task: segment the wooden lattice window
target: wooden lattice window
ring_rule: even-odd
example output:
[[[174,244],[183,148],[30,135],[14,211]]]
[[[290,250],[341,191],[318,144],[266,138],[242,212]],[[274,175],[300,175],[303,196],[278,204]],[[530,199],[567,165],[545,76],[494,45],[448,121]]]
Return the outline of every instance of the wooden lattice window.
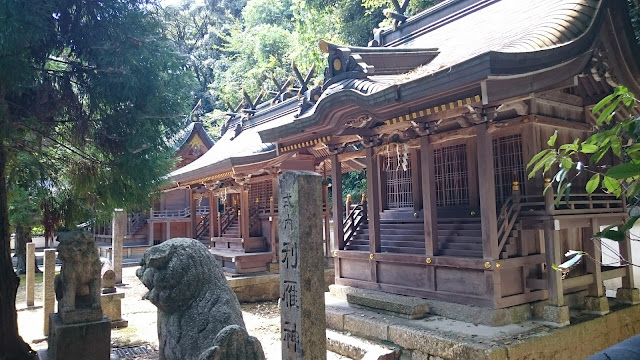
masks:
[[[265,210],[269,209],[271,196],[273,196],[273,187],[272,180],[259,181],[261,182],[252,183],[249,190],[249,206],[255,206],[257,205],[259,209]]]
[[[436,149],[434,152],[436,197],[436,202],[437,206],[450,206],[469,205],[469,191],[466,144],[460,144]]]
[[[411,207],[414,205],[413,198],[411,164],[410,153],[400,151],[398,155],[383,156],[383,170],[385,174],[386,184],[387,208],[392,209]]]
[[[505,136],[493,140],[494,164],[494,168],[496,192],[496,202],[501,205],[512,193],[512,181],[519,181],[521,192],[524,193],[525,179],[525,170],[523,161],[522,146],[522,138],[520,134]]]

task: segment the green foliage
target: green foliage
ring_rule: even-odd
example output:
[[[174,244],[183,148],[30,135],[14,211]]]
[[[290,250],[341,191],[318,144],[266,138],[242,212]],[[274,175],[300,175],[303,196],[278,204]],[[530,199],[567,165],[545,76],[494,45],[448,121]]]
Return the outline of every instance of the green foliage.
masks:
[[[639,102],[627,88],[620,86],[610,95],[601,100],[593,109],[593,113],[596,118],[597,131],[583,142],[578,139],[569,144],[564,144],[554,148],[557,137],[557,132],[549,139],[548,144],[551,148],[543,150],[532,158],[527,167],[531,169],[529,179],[542,170],[544,175],[555,168],[550,186],[556,186],[556,203],[560,202],[563,195],[568,194],[573,179],[583,173],[591,175],[585,186],[586,193],[592,194],[599,188],[604,192],[627,197],[630,208],[637,207],[640,200],[640,127],[636,118],[629,116],[619,116],[620,110],[625,109],[627,114],[632,114],[632,108]],[[611,226],[596,235],[618,241],[623,240],[626,232],[639,217],[631,217],[627,222]],[[610,162],[603,162],[604,158],[615,158],[617,165],[609,165]]]

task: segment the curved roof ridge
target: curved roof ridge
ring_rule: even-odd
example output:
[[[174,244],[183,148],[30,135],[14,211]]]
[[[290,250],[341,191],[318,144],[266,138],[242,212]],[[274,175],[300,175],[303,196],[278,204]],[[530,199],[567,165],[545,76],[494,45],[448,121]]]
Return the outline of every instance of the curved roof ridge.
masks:
[[[527,35],[513,40],[496,50],[502,52],[525,52],[536,51],[552,47],[560,46],[570,42],[580,37],[593,25],[602,2],[597,0],[560,0],[542,20],[541,22],[536,24]]]

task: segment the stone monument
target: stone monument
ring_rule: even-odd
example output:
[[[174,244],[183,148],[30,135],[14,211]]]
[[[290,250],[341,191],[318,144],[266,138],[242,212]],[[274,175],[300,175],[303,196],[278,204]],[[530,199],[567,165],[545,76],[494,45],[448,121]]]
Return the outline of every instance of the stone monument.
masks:
[[[145,252],[136,275],[150,291],[143,297],[152,302],[158,309],[158,319],[159,359],[164,360],[198,359],[203,360],[223,359],[228,360],[263,360],[264,355],[259,341],[246,333],[239,303],[235,294],[228,284],[222,270],[206,247],[200,242],[192,239],[176,238],[151,247]]]
[[[101,289],[100,265],[97,246],[91,233],[79,231],[58,234],[58,256],[62,263],[61,273],[54,280],[56,297],[59,301],[57,313],[50,314],[49,325],[48,352],[44,357],[56,360],[94,359],[98,360],[110,358],[110,322],[102,313],[100,297]]]
[[[123,319],[122,320],[121,301],[126,295],[122,292],[118,292],[116,286],[116,276],[111,263],[107,258],[100,258],[101,268],[101,285],[102,289],[101,300],[101,304],[103,313],[111,322],[112,328],[120,328],[128,326],[128,321]]]
[[[280,291],[282,359],[326,359],[326,328],[324,294],[324,268],[322,210],[322,178],[315,173],[302,171],[289,171],[283,173],[278,180],[279,201],[278,202],[279,220]]]

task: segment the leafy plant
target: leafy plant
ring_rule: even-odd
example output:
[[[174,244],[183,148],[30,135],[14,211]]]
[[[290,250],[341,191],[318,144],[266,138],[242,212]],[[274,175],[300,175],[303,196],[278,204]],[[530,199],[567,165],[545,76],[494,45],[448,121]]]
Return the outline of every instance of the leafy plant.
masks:
[[[620,86],[615,89],[613,93],[601,100],[592,110],[596,120],[596,132],[585,140],[576,139],[571,143],[554,147],[558,136],[557,130],[548,141],[549,149],[542,150],[532,158],[527,167],[531,169],[529,179],[541,171],[545,174],[557,169],[550,177],[551,181],[544,191],[554,187],[556,193],[555,204],[561,203],[563,197],[567,199],[574,179],[579,175],[589,174],[590,178],[586,183],[585,189],[588,194],[596,192],[599,188],[618,197],[627,196],[629,207],[632,212],[640,200],[640,134],[639,119],[627,114],[633,114],[632,109],[639,101],[626,87]],[[618,241],[624,240],[626,233],[640,216],[631,216],[625,223],[615,224],[594,235]],[[616,166],[602,160],[610,158],[617,159]]]

